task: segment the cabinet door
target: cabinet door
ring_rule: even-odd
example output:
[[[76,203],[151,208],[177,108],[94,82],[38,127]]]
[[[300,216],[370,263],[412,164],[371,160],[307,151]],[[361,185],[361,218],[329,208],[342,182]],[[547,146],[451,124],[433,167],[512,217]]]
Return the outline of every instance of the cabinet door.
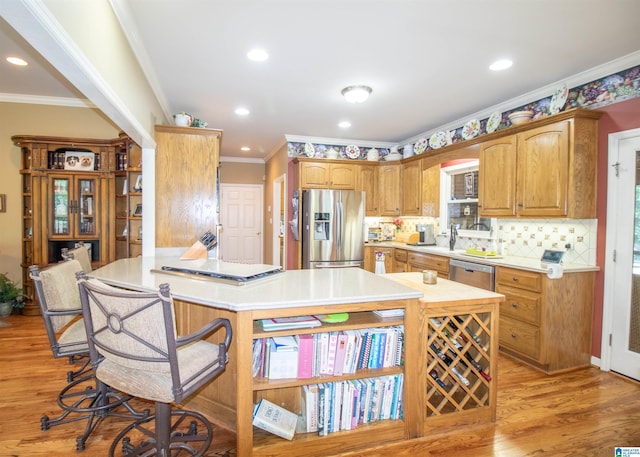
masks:
[[[330,168],[328,164],[318,163],[302,162],[300,165],[300,172],[301,188],[328,188],[330,184]]]
[[[421,182],[422,170],[421,161],[417,160],[403,165],[402,170],[402,215],[417,216],[421,215],[421,208],[422,186]]]
[[[518,197],[518,216],[566,216],[568,212],[568,199],[567,195],[568,185],[569,155],[569,121],[563,121],[554,124],[534,129],[518,134],[518,183],[517,187]]]
[[[355,165],[349,164],[330,164],[329,171],[330,189],[354,190],[356,186],[356,178]]]
[[[381,190],[379,198],[380,204],[380,216],[398,216],[400,213],[400,166],[396,165],[387,165],[379,168],[379,187]]]
[[[422,187],[421,216],[434,217],[439,217],[440,189],[440,173],[441,169],[440,165],[436,165],[422,170]]]
[[[54,175],[49,178],[49,215],[50,227],[49,231],[52,239],[81,238],[93,237],[97,236],[99,212],[98,202],[99,190],[99,179],[90,176]]]
[[[378,205],[378,166],[363,165],[359,167],[359,176],[357,190],[365,191],[366,197],[365,216],[379,216]]]
[[[517,139],[515,135],[505,137],[481,144],[479,167],[478,182],[479,214],[484,217],[514,216],[516,212],[516,166],[517,162],[516,153]]]

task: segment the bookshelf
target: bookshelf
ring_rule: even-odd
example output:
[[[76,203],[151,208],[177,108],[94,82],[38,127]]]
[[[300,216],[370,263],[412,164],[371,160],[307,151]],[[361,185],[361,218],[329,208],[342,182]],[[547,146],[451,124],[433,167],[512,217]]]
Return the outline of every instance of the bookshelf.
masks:
[[[141,256],[142,252],[142,152],[140,147],[124,136],[116,152],[115,191],[115,232],[116,250],[115,255],[116,259]]]

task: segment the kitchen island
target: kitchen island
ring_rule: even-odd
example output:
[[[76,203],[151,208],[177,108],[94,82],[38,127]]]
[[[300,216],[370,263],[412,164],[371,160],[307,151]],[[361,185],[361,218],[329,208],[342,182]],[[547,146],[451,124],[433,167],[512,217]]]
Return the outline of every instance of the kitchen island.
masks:
[[[187,401],[185,406],[205,413],[214,422],[237,432],[237,456],[312,455],[333,455],[352,450],[360,450],[387,442],[415,438],[433,433],[432,423],[440,432],[466,424],[495,420],[496,369],[497,341],[493,336],[497,330],[497,308],[502,295],[443,280],[432,286],[422,285],[420,273],[378,276],[357,268],[287,271],[240,286],[154,273],[168,259],[158,258],[121,259],[94,271],[91,275],[112,285],[143,291],[156,290],[161,283],[169,283],[175,302],[178,333],[184,334],[217,317],[229,318],[234,330],[227,371]],[[324,375],[309,379],[266,379],[252,377],[253,339],[275,336],[392,327],[398,326],[404,329],[404,364],[400,366],[363,370],[341,376]],[[263,397],[299,414],[301,390],[309,384],[376,377],[401,374],[404,384],[403,417],[396,420],[382,420],[324,436],[313,433],[298,433],[291,442],[252,427],[253,404]],[[259,319],[347,312],[348,321],[315,328],[264,332]],[[453,346],[454,364],[470,384],[458,383],[455,375],[429,346],[447,347],[448,334],[465,344],[460,348]],[[382,318],[372,311],[384,309],[404,309],[404,317]],[[439,372],[444,387],[437,385],[430,372]]]

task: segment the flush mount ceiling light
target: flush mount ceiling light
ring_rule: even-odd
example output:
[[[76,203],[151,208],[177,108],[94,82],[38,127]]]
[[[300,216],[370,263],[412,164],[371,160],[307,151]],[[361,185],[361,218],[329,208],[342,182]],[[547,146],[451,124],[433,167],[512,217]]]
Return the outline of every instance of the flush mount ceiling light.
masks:
[[[238,108],[234,111],[236,115],[243,116],[250,114],[250,111],[246,108],[245,108],[242,107]]]
[[[14,65],[21,66],[27,66],[28,64],[26,61],[21,58],[13,56],[11,56],[6,58],[6,60],[10,63]]]
[[[247,147],[245,146],[240,148],[242,152],[243,151],[249,151],[251,150],[250,147]]]
[[[370,87],[363,85],[352,85],[344,88],[341,92],[347,101],[351,103],[362,103],[367,100],[372,91]]]
[[[489,68],[493,71],[499,71],[504,70],[511,67],[513,63],[511,60],[506,59],[502,59],[495,62],[491,64]]]
[[[343,121],[338,124],[338,126],[341,128],[347,128],[351,127],[351,123],[347,121]]]

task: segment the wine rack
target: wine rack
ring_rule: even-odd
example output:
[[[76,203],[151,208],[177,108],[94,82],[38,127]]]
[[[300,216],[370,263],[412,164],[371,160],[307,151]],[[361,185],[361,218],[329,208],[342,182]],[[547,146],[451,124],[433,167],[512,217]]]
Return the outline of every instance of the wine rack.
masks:
[[[425,308],[426,338],[425,344],[427,383],[425,402],[425,426],[439,420],[445,422],[452,420],[457,424],[477,421],[481,417],[495,419],[496,384],[497,366],[496,360],[497,346],[494,341],[497,334],[497,313],[494,305],[480,305],[477,307],[445,310],[435,313],[431,310]]]

